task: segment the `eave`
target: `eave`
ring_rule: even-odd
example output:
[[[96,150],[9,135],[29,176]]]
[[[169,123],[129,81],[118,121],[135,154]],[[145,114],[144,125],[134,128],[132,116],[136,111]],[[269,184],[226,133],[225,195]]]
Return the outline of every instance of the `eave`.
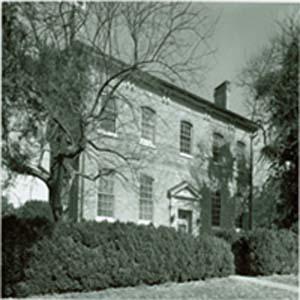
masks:
[[[132,81],[135,85],[140,86],[153,93],[159,94],[161,96],[166,96],[175,101],[179,102],[185,106],[190,106],[194,109],[206,113],[212,117],[237,127],[247,132],[252,133],[258,130],[257,124],[250,120],[230,110],[219,107],[212,102],[160,78],[159,78],[139,69],[134,69],[130,75],[128,80]],[[95,53],[92,47],[89,46],[78,41],[77,44],[79,46],[89,54],[94,53],[93,58],[96,58],[98,64],[101,65],[101,63],[98,59],[105,58],[106,62],[108,59],[111,63],[112,72],[117,72],[130,66],[123,62],[113,57],[109,57],[103,53]]]

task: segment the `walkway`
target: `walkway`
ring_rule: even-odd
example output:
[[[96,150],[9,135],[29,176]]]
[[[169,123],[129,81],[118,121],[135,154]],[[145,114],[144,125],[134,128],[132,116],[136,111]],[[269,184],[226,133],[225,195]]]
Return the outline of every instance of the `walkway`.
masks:
[[[267,280],[262,279],[258,277],[251,277],[245,276],[233,275],[228,278],[230,278],[241,281],[248,282],[265,286],[274,288],[286,290],[292,292],[297,293],[299,292],[299,288],[295,286],[290,285]]]

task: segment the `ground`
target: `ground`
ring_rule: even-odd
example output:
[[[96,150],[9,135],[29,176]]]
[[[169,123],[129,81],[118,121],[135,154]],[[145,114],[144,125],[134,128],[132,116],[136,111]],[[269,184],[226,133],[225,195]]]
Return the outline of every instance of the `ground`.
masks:
[[[274,282],[276,282],[290,285],[297,286],[299,285],[299,277],[298,277],[294,275],[275,275],[271,276],[267,276],[263,278],[265,279]]]
[[[298,292],[286,290],[274,287],[270,287],[250,282],[237,280],[236,278],[230,277],[228,278],[217,278],[204,281],[199,281],[183,283],[169,283],[153,286],[146,286],[144,285],[136,287],[109,289],[97,292],[77,293],[71,293],[60,295],[37,297],[45,299],[95,299],[108,300],[129,299],[146,299],[144,300],[161,299],[188,300],[192,299],[203,300],[236,300],[241,299],[254,300],[274,300],[278,299],[285,300],[294,300],[298,299]],[[297,286],[298,278],[292,275],[284,276],[275,275],[267,277],[258,277],[257,280],[276,282],[283,283],[295,289],[295,286]]]

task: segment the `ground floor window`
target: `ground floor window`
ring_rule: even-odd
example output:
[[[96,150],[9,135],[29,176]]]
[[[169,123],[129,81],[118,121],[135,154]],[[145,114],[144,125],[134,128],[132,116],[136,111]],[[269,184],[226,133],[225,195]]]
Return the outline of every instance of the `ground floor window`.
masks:
[[[220,227],[221,208],[221,198],[219,190],[212,195],[212,217],[211,215],[212,222],[212,226]]]
[[[141,175],[140,180],[140,205],[139,218],[142,220],[149,220],[151,221],[153,217],[153,178],[149,176],[145,175]]]
[[[98,204],[97,215],[100,216],[113,217],[114,205],[114,178],[113,174],[108,176],[104,176],[99,179],[98,192]]]

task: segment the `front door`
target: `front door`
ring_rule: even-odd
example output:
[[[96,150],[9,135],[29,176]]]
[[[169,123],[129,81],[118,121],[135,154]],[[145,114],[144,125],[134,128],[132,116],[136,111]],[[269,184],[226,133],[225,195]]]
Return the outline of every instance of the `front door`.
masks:
[[[178,212],[178,231],[182,232],[191,233],[192,233],[192,212],[191,210],[187,210],[179,209]]]

